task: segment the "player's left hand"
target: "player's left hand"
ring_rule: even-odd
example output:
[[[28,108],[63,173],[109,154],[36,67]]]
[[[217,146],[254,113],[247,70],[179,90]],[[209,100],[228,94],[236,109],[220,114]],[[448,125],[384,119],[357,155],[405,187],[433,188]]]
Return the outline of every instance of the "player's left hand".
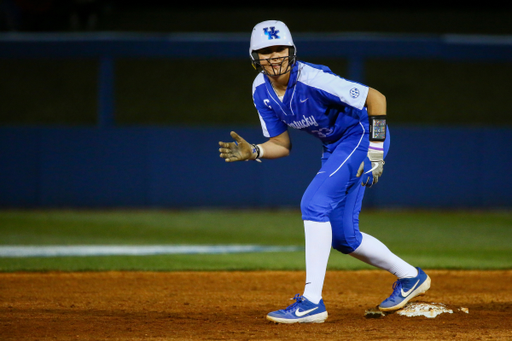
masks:
[[[236,142],[219,142],[220,148],[219,147],[220,157],[225,159],[226,162],[230,162],[251,160],[256,159],[256,155],[253,151],[253,146],[235,132],[233,130],[230,134],[235,141]]]
[[[378,182],[380,176],[382,175],[384,162],[383,160],[371,162],[367,156],[361,164],[356,175],[358,177],[362,177],[361,186],[371,187]]]

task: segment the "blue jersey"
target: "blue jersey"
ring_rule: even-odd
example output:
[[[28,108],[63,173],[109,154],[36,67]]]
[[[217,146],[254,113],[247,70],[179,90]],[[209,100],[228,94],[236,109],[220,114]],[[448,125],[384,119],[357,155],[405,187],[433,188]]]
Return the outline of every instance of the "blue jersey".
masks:
[[[357,177],[356,174],[362,162],[365,161],[365,172],[372,168],[367,156],[369,143],[368,115],[365,105],[369,90],[367,86],[347,80],[333,73],[328,67],[297,61],[291,71],[287,89],[282,100],[277,96],[268,77],[261,73],[253,81],[253,101],[259,115],[264,136],[270,138],[282,134],[290,127],[304,131],[315,136],[323,142],[322,166],[304,193],[301,203],[302,219],[319,222],[331,221],[333,237],[333,247],[344,253],[351,253],[359,247],[362,239],[358,224],[358,216],[361,209],[365,188],[359,184],[365,176]],[[384,145],[385,155],[389,146],[389,134]]]
[[[369,90],[367,86],[347,80],[333,73],[328,67],[297,61],[290,73],[290,78],[286,92],[282,100],[277,96],[268,77],[261,73],[256,77],[253,83],[253,98],[254,104],[259,114],[264,136],[268,138],[279,135],[286,131],[288,127],[305,131],[317,137],[325,144],[331,144],[339,140],[353,129],[362,125],[368,132],[368,120],[367,113],[364,107]]]

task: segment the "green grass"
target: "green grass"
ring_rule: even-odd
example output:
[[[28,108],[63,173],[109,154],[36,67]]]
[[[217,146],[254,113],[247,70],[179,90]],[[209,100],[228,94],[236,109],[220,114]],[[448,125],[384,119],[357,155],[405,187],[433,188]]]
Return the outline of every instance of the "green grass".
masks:
[[[72,210],[0,210],[0,245],[110,245],[201,244],[207,245],[218,244],[303,245],[303,227],[299,211],[290,210],[185,210],[181,211],[163,210],[118,210],[106,211]],[[512,269],[512,211],[490,211],[364,211],[361,215],[361,230],[375,236],[401,257],[417,266],[440,269]],[[0,271],[26,271],[145,270],[162,271],[197,270],[304,270],[304,251],[293,252],[197,255],[117,256],[71,257],[0,258]],[[332,250],[329,265],[329,269],[352,270],[373,268],[348,256]]]

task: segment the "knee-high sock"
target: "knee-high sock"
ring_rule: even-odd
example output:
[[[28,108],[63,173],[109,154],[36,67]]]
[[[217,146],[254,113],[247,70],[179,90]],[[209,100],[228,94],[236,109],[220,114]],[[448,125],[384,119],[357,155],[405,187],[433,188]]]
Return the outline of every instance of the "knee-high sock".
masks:
[[[414,267],[397,256],[393,253],[381,242],[372,236],[362,232],[363,238],[361,244],[357,249],[349,254],[352,256],[366,263],[387,271],[395,275],[399,278],[408,278],[417,276],[417,271]]]
[[[316,304],[322,299],[322,293],[326,270],[332,243],[332,232],[330,222],[316,222],[304,220],[305,238],[306,275],[306,283],[304,293],[303,295],[310,301]]]

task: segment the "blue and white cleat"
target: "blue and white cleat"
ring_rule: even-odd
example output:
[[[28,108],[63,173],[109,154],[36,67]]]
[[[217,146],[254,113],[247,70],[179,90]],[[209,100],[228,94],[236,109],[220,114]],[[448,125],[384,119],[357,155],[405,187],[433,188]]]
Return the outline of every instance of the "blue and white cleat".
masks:
[[[289,324],[294,323],[322,323],[328,318],[328,314],[322,299],[317,305],[311,302],[303,296],[296,294],[293,299],[297,301],[285,309],[283,309],[269,313],[266,317],[269,320],[278,323],[285,323]]]
[[[429,276],[420,268],[417,267],[418,275],[413,278],[406,278],[397,280],[393,285],[394,290],[390,297],[385,300],[378,306],[381,311],[392,311],[400,309],[405,306],[408,301],[417,296],[422,295],[430,288],[431,280]]]

